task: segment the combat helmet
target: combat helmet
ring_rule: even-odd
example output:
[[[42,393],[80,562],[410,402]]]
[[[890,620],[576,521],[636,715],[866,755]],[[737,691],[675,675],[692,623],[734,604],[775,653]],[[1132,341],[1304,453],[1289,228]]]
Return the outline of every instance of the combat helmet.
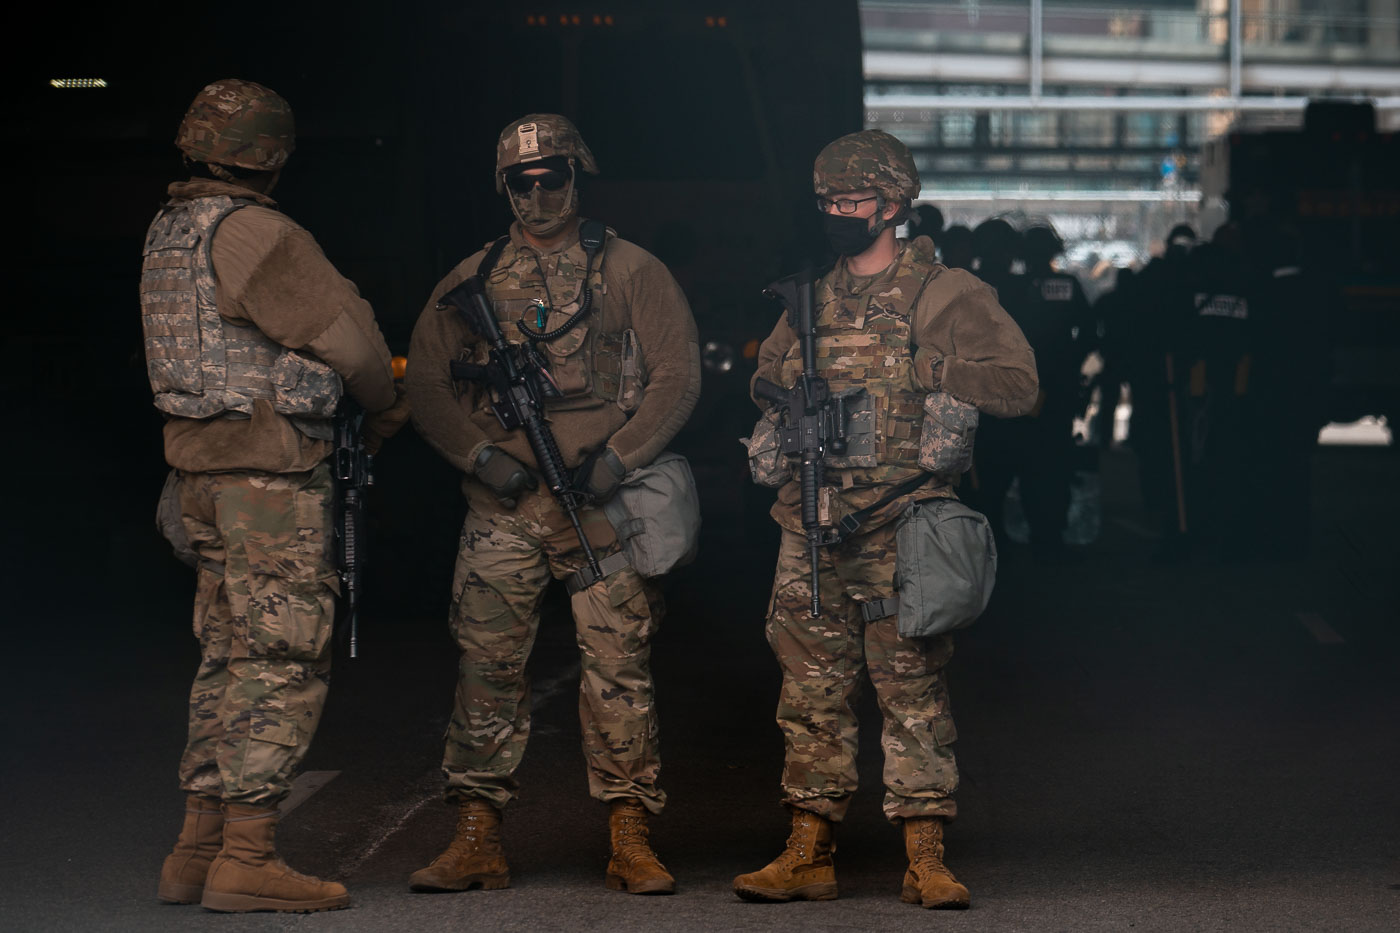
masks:
[[[880,193],[888,202],[906,204],[918,196],[921,186],[919,173],[909,149],[899,140],[887,132],[872,129],[855,132],[839,138],[822,149],[815,160],[813,175],[814,190],[817,195],[873,189]]]
[[[180,125],[175,141],[176,146],[188,157],[197,161],[260,171],[272,171],[282,167],[294,149],[294,123],[291,109],[285,100],[273,91],[254,82],[236,79],[225,79],[209,84],[197,94]]]
[[[502,132],[498,140],[495,177],[497,192],[504,192],[505,171],[512,166],[553,157],[563,157],[586,172],[596,175],[599,171],[593,155],[572,122],[562,115],[540,113],[527,115],[509,124]]]

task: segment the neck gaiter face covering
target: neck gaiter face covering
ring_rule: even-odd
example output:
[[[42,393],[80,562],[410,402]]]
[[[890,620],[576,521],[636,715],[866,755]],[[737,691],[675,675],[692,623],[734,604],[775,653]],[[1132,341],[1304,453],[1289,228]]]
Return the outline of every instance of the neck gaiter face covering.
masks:
[[[509,193],[512,210],[526,231],[537,237],[548,237],[560,231],[577,212],[578,206],[577,192],[572,179],[564,189],[557,191],[548,191],[537,185],[527,194]]]

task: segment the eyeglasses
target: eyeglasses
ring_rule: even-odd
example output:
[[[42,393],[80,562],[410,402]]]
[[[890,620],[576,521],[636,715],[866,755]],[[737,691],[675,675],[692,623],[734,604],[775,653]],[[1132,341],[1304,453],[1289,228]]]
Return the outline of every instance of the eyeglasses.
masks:
[[[838,198],[834,200],[819,196],[815,199],[818,210],[823,213],[828,213],[833,205],[839,214],[851,214],[855,213],[859,205],[869,201],[878,200],[879,195],[859,199]]]
[[[547,191],[557,191],[565,187],[572,175],[567,171],[547,170],[537,174],[526,174],[522,172],[509,175],[506,179],[506,183],[510,190],[518,194],[529,194],[536,185]]]

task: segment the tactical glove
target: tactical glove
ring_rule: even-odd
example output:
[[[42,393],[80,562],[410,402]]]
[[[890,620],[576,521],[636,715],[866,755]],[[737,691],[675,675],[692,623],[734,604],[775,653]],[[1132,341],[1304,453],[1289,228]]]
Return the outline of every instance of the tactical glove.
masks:
[[[473,472],[476,478],[490,489],[506,508],[515,508],[519,495],[527,489],[534,490],[538,484],[534,475],[520,462],[493,444],[484,448],[475,461]]]
[[[584,490],[596,502],[605,502],[613,496],[620,485],[626,472],[620,459],[612,448],[605,447],[591,458],[585,481]]]

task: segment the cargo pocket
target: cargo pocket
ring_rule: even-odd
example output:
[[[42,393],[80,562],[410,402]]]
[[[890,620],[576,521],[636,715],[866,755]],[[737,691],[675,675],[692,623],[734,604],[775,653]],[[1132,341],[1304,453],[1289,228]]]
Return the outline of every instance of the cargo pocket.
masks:
[[[945,715],[936,718],[932,721],[931,732],[934,744],[941,747],[951,744],[956,741],[958,734],[952,715]]]
[[[305,661],[319,660],[323,656],[331,634],[334,616],[335,574],[321,563],[295,551],[261,546],[247,541],[245,546],[248,562],[247,650],[250,657]]]
[[[290,721],[280,722],[255,722],[250,728],[250,739],[257,741],[288,747],[296,747],[300,741],[296,724]]]

